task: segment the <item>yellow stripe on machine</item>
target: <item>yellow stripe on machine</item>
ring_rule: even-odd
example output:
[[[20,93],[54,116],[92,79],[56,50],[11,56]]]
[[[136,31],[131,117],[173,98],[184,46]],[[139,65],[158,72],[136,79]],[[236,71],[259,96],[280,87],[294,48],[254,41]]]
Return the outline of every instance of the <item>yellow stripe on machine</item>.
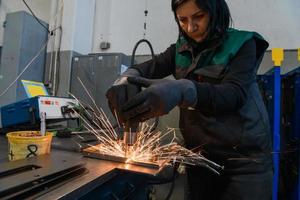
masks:
[[[283,48],[273,48],[272,51],[272,61],[274,62],[274,66],[276,66],[280,67],[282,63],[282,62],[284,59],[284,53]]]

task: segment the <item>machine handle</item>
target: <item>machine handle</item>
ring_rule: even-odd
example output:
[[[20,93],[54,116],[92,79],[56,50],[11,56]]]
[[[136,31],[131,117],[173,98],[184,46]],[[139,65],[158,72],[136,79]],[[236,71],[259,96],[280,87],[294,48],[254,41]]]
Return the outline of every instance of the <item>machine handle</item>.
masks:
[[[36,124],[35,112],[35,108],[33,107],[29,107],[28,112],[30,113],[31,119],[31,123],[32,125]]]
[[[110,197],[111,199],[118,200],[122,200],[118,198],[117,195],[116,195],[112,192],[107,196]]]
[[[16,108],[15,106],[10,106],[12,107],[8,107],[6,111],[9,112],[13,112],[17,109]]]
[[[21,108],[26,108],[30,106],[30,101],[28,100],[26,100],[21,103]]]
[[[115,193],[111,192],[108,196],[113,199],[116,200],[125,200],[129,198],[135,191],[135,187],[134,185],[127,182],[125,184],[126,190],[122,195],[122,197],[118,197]]]
[[[135,191],[135,186],[134,185],[127,182],[126,184],[128,192],[127,190],[127,195],[126,193],[122,199],[124,199],[124,200],[129,198]]]

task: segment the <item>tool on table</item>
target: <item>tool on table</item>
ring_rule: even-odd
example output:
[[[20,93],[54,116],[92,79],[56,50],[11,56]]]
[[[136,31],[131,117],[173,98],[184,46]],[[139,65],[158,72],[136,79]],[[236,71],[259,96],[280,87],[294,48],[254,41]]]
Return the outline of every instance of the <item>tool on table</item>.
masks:
[[[133,124],[128,121],[124,120],[122,114],[122,106],[127,102],[133,97],[140,92],[141,88],[138,86],[132,84],[126,83],[127,84],[122,84],[114,86],[114,88],[109,91],[109,95],[108,95],[111,100],[111,102],[110,106],[112,111],[115,115],[116,118],[118,122],[118,126],[122,129],[123,128],[123,140],[124,147],[125,153],[125,157],[127,156],[128,151],[130,148],[130,146],[133,146],[137,138],[136,131],[138,126],[138,122]],[[122,124],[122,127],[119,125]]]
[[[46,113],[45,112],[41,112],[40,115],[40,120],[41,118],[40,122],[41,120],[40,128],[40,132],[42,136],[45,136],[46,130]]]

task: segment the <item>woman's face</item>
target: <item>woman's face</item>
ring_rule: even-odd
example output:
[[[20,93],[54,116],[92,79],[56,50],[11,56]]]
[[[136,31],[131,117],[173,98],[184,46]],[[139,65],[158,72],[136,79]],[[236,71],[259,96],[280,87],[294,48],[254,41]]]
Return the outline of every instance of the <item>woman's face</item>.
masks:
[[[198,7],[194,0],[189,0],[178,7],[176,11],[176,15],[180,26],[183,31],[191,38],[197,42],[201,42],[207,35],[207,29],[209,21],[209,14]]]

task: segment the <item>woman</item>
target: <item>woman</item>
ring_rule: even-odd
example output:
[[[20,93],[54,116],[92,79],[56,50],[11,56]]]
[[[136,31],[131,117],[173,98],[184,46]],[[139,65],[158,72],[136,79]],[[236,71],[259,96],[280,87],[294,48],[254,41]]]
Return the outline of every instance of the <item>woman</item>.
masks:
[[[228,7],[224,0],[172,0],[172,7],[179,30],[179,37],[176,43],[171,45],[166,51],[156,57],[155,69],[152,69],[152,60],[128,69],[116,83],[108,90],[107,95],[111,108],[115,110],[122,121],[138,122],[157,116],[166,114],[177,105],[180,109],[180,126],[186,145],[190,149],[201,147],[206,157],[224,166],[224,170],[220,176],[215,175],[206,169],[199,167],[189,167],[187,171],[188,186],[187,199],[246,199],[271,199],[272,178],[271,136],[267,114],[256,81],[256,72],[268,44],[258,33],[237,30],[229,28],[231,19]],[[143,91],[139,92],[130,99],[120,99],[117,94],[124,93],[124,85],[128,83],[132,85],[146,87]],[[173,73],[176,80],[161,79]]]

